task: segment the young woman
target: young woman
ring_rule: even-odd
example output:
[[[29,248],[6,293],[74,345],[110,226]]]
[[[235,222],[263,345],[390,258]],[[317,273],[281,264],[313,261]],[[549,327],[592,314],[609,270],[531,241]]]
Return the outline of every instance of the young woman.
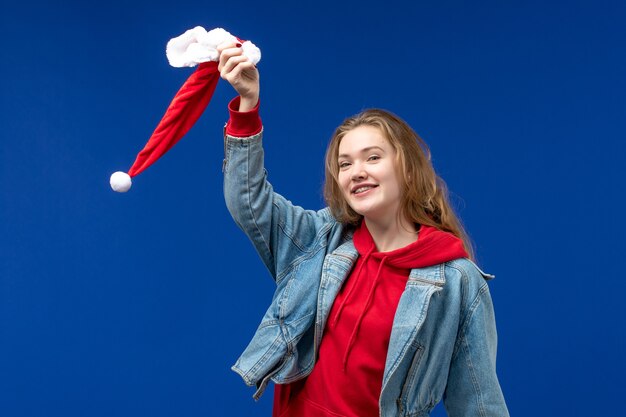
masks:
[[[233,368],[249,385],[258,387],[254,396],[258,399],[271,379],[275,384],[274,417],[315,417],[426,416],[442,398],[449,416],[509,416],[496,374],[496,332],[493,308],[486,279],[491,278],[476,267],[468,239],[447,200],[445,185],[433,170],[425,142],[400,118],[384,110],[367,110],[342,122],[333,135],[327,151],[325,197],[329,207],[316,212],[297,207],[271,189],[263,164],[262,127],[259,115],[259,77],[257,69],[245,59],[238,44],[222,45],[219,70],[240,95],[229,104],[230,117],[225,130],[224,188],[226,203],[235,221],[249,237],[278,285],[274,297],[252,340]]]

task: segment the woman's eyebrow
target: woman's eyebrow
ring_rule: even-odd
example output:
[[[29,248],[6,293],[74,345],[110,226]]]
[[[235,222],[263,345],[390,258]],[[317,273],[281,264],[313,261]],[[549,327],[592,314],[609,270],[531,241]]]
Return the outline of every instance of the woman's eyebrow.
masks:
[[[362,149],[356,153],[366,153],[374,149],[377,149],[384,152],[384,151],[385,150],[378,146],[371,146]],[[343,153],[345,154],[340,154],[339,153],[338,158],[349,158],[350,156],[351,155],[347,154]]]

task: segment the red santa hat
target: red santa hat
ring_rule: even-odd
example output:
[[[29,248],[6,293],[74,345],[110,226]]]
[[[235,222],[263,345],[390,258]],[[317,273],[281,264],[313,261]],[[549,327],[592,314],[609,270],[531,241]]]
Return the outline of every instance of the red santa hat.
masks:
[[[198,26],[169,41],[166,48],[166,54],[170,64],[175,67],[193,67],[198,65],[197,69],[186,81],[176,94],[161,120],[143,149],[138,155],[134,163],[127,173],[119,171],[112,174],[110,180],[110,184],[113,190],[119,192],[125,192],[129,190],[132,184],[131,178],[141,173],[169,150],[183,137],[199,118],[210,101],[220,76],[217,68],[219,59],[218,45],[224,42],[238,42],[242,44],[243,53],[254,65],[260,61],[261,55],[260,50],[251,41],[243,41],[220,27],[207,32],[204,28]]]

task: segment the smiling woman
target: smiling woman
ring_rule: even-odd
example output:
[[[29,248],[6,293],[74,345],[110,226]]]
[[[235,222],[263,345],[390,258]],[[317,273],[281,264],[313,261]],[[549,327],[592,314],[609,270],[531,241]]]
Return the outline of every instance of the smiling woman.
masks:
[[[275,192],[265,176],[262,143],[263,128],[259,116],[259,71],[245,57],[239,44],[220,44],[219,73],[241,94],[229,104],[230,116],[225,132],[224,192],[227,205],[235,221],[249,237],[277,284],[276,292],[256,334],[233,368],[249,385],[258,387],[254,398],[258,398],[271,380],[275,383],[274,417],[322,417],[426,416],[442,398],[450,416],[509,416],[496,373],[496,334],[494,312],[486,279],[493,278],[474,265],[468,238],[448,202],[445,184],[436,174],[430,162],[429,148],[403,120],[384,110],[367,110],[349,119],[336,129],[327,150],[325,196],[329,207],[316,212],[297,207]]]

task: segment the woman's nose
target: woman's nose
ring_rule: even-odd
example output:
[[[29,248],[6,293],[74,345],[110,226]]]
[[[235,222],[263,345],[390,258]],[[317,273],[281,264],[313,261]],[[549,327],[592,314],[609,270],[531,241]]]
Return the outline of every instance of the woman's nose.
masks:
[[[363,165],[358,163],[354,163],[352,169],[351,178],[354,180],[358,180],[363,179],[367,177],[367,174],[363,167]]]

